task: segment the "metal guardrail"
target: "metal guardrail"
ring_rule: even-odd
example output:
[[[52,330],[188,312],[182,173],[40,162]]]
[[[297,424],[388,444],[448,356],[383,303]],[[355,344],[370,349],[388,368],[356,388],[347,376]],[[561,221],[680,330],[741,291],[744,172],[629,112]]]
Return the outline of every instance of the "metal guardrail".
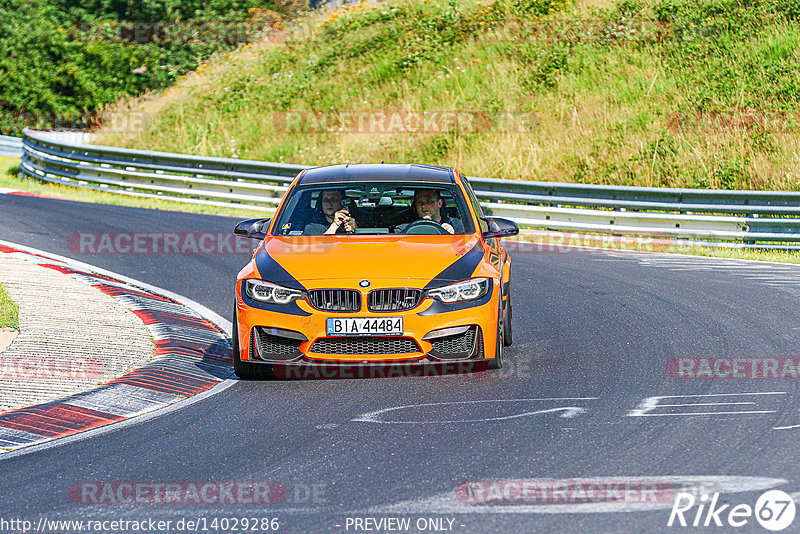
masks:
[[[0,156],[19,156],[22,152],[22,138],[6,136],[0,135]]]
[[[58,141],[44,133],[25,129],[21,170],[27,176],[41,180],[108,192],[142,197],[227,207],[242,208],[258,211],[272,211],[280,200],[287,186],[304,166],[233,159],[195,156],[163,152],[145,151]]]
[[[800,243],[800,192],[732,191],[611,186],[482,178],[474,177],[469,179],[487,213],[510,218],[525,227],[580,232],[669,237],[743,243],[767,242]],[[272,211],[296,174],[306,166],[127,149],[66,142],[46,133],[25,129],[21,171],[31,178],[120,194],[267,212]]]

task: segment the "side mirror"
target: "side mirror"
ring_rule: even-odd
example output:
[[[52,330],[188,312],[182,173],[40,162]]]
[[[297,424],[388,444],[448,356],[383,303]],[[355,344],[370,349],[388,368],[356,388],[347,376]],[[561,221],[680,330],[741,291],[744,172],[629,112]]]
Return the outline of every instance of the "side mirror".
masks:
[[[508,237],[516,235],[519,233],[519,228],[517,224],[510,220],[497,217],[481,217],[488,225],[488,230],[482,233],[484,239]]]
[[[239,222],[234,229],[234,234],[241,237],[245,237],[262,240],[266,237],[266,231],[269,225],[270,219],[257,218],[255,219],[250,219]]]

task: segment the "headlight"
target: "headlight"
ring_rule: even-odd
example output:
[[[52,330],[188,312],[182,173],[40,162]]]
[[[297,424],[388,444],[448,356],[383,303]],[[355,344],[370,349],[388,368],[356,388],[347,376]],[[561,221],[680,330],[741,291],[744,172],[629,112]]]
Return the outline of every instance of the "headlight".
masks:
[[[474,300],[486,295],[490,288],[491,280],[487,278],[477,278],[439,288],[431,289],[426,292],[426,296],[440,301],[446,303],[450,303],[460,301]]]
[[[268,303],[284,305],[292,302],[296,300],[304,298],[304,292],[299,290],[287,288],[263,281],[259,280],[248,279],[245,283],[245,290],[248,296],[255,300]]]

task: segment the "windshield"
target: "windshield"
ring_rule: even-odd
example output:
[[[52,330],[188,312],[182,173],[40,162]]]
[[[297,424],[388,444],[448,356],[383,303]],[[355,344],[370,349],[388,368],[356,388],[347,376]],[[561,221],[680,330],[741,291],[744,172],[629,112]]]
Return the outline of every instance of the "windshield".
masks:
[[[358,234],[378,235],[383,234],[431,235],[466,234],[474,232],[472,220],[460,189],[454,184],[440,185],[391,182],[349,182],[345,184],[316,184],[294,188],[279,215],[273,231],[273,235],[292,236]]]

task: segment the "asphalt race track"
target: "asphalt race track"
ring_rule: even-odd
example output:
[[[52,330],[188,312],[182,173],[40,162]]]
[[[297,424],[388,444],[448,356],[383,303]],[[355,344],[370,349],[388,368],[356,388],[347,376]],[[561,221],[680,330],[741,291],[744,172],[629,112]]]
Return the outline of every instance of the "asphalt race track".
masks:
[[[281,532],[361,532],[354,518],[411,518],[411,531],[500,532],[609,532],[730,531],[732,527],[669,528],[670,503],[638,502],[636,496],[613,502],[469,504],[457,489],[464,483],[517,480],[651,482],[721,493],[719,503],[754,505],[759,494],[772,487],[793,494],[800,492],[800,391],[797,379],[677,379],[667,372],[670,358],[796,358],[800,344],[800,268],[675,256],[571,250],[567,253],[514,253],[514,345],[507,350],[507,366],[502,371],[438,377],[241,382],[199,402],[134,425],[0,461],[0,518],[85,520],[138,519],[188,520],[241,517],[278,518]],[[0,194],[0,235],[3,239],[81,260],[182,294],[229,318],[236,274],[250,256],[246,254],[75,254],[66,243],[74,232],[231,232],[236,218],[161,212]],[[240,504],[87,504],[69,491],[73,486],[96,481],[137,483],[276,482],[288,488],[285,500],[272,506]],[[738,532],[765,532],[752,517]],[[800,531],[800,518],[789,530]],[[694,521],[696,507],[685,518]]]

